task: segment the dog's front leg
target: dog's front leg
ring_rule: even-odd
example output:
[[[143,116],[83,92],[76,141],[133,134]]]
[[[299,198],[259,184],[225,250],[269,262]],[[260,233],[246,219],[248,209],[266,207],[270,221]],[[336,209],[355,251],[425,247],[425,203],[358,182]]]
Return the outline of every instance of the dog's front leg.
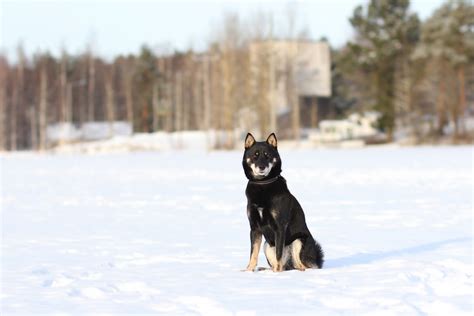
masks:
[[[255,229],[251,229],[250,233],[251,247],[250,258],[249,263],[246,270],[248,271],[252,271],[256,268],[258,261],[258,257],[260,249],[262,238],[262,234],[259,230]]]
[[[275,235],[275,244],[276,258],[277,262],[275,266],[271,267],[273,268],[273,272],[279,272],[283,271],[283,268],[285,264],[283,256],[283,252],[285,239],[284,229],[279,228],[276,232]]]

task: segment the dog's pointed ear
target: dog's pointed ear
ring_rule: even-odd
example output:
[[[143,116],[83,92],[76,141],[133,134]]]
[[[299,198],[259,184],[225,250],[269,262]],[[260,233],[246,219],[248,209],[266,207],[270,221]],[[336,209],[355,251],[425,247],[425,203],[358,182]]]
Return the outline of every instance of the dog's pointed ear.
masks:
[[[273,133],[271,133],[268,137],[266,141],[267,143],[276,148],[277,148],[277,139],[275,134]]]
[[[256,142],[255,139],[251,133],[248,133],[245,139],[245,149],[247,149],[253,146],[255,143]]]

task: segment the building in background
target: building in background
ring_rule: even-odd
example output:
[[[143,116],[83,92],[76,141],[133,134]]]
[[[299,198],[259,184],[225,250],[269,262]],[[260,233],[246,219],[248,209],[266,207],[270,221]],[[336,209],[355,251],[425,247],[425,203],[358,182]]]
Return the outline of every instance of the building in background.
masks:
[[[260,96],[264,99],[257,104],[258,108],[269,109],[263,113],[268,113],[268,130],[277,131],[280,136],[287,137],[295,136],[301,128],[317,127],[318,122],[328,114],[329,100],[331,93],[331,60],[329,43],[322,41],[296,40],[269,40],[265,41],[258,41],[250,43],[250,61],[252,71],[253,85],[259,91],[267,91]]]

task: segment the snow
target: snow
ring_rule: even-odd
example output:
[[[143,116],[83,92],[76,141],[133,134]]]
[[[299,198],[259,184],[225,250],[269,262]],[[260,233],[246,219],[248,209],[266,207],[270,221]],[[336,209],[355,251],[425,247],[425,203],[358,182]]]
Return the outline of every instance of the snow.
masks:
[[[472,315],[473,275],[473,200],[473,147],[432,147],[402,148],[384,147],[358,149],[282,150],[283,172],[290,188],[304,208],[308,226],[325,251],[326,261],[323,269],[274,273],[269,270],[242,273],[248,262],[250,247],[244,190],[246,183],[241,167],[241,152],[180,151],[113,153],[91,155],[14,153],[1,156],[2,195],[1,314],[121,314],[284,315],[325,315],[346,314],[369,315]],[[261,252],[258,267],[268,267]]]
[[[85,122],[80,127],[70,122],[66,122],[56,123],[48,125],[46,133],[48,141],[55,143],[62,142],[72,142],[82,140],[101,140],[110,138],[110,135],[119,136],[123,137],[132,135],[132,127],[130,123],[123,121],[115,121],[111,122]]]
[[[54,148],[55,153],[103,153],[141,151],[159,151],[182,150],[192,150],[197,151],[210,150],[226,143],[226,140],[229,135],[226,131],[218,130],[210,130],[208,131],[187,131],[171,132],[137,133],[129,136],[119,135],[114,136],[107,139],[101,139],[97,138],[96,141],[71,143],[62,144]],[[236,143],[241,137],[246,135],[236,130],[232,132],[233,141]]]

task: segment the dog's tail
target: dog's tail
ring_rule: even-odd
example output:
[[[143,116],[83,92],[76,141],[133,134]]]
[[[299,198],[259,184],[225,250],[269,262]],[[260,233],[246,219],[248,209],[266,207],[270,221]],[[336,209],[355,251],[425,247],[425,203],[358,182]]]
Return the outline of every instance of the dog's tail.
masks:
[[[324,253],[320,244],[315,240],[315,263],[320,270],[323,266],[324,260]]]

